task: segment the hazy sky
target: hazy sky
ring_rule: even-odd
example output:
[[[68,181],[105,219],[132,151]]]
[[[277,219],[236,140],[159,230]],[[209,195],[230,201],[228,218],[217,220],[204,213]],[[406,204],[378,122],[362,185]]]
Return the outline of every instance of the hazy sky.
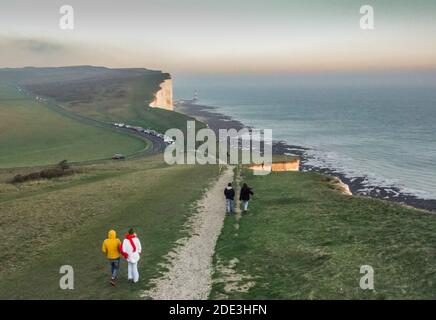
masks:
[[[286,0],[131,0],[127,1],[99,0],[40,0],[36,1],[10,0],[0,0],[0,66],[50,66],[88,64],[116,67],[145,67],[174,72],[303,72],[361,70],[419,69],[436,69],[436,0],[306,0],[302,1]],[[75,28],[72,32],[59,29],[60,7],[67,3],[75,9]],[[364,4],[373,5],[375,12],[375,30],[370,31],[362,30],[359,25],[360,16],[359,9]]]

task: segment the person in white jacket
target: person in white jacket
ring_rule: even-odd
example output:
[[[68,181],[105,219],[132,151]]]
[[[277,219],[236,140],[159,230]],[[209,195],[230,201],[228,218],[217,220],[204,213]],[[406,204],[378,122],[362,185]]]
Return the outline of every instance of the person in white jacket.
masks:
[[[140,256],[142,249],[141,244],[135,233],[132,227],[126,235],[124,240],[121,246],[121,252],[123,256],[128,262],[128,280],[131,282],[136,283],[139,281],[138,262],[140,260]]]

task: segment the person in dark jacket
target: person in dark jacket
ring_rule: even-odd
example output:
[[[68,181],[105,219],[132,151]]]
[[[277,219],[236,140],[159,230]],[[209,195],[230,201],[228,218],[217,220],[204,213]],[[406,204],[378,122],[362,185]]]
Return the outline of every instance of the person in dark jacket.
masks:
[[[243,183],[243,185],[241,189],[240,194],[239,200],[242,201],[243,206],[243,210],[245,213],[248,209],[248,205],[250,198],[251,195],[254,195],[250,187],[249,189],[248,185],[245,183]]]
[[[224,193],[226,200],[226,213],[233,213],[234,207],[234,200],[235,192],[233,188],[231,183],[228,183],[228,186],[225,188]]]

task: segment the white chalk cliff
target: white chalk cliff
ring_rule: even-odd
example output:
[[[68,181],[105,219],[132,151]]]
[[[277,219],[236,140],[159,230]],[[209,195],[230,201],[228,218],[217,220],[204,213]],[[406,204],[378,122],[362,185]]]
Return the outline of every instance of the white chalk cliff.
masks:
[[[172,79],[168,79],[163,81],[160,85],[161,89],[157,92],[156,92],[154,100],[150,103],[150,107],[164,109],[172,111],[174,110],[173,99],[173,94]]]

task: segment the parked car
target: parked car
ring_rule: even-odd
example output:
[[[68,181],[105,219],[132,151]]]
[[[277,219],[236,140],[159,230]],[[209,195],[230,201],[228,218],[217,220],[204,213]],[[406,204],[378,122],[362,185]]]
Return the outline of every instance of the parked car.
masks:
[[[113,160],[124,160],[126,159],[125,155],[121,154],[114,154],[112,157]]]
[[[164,135],[164,142],[168,144],[172,144],[174,141],[171,137]]]

